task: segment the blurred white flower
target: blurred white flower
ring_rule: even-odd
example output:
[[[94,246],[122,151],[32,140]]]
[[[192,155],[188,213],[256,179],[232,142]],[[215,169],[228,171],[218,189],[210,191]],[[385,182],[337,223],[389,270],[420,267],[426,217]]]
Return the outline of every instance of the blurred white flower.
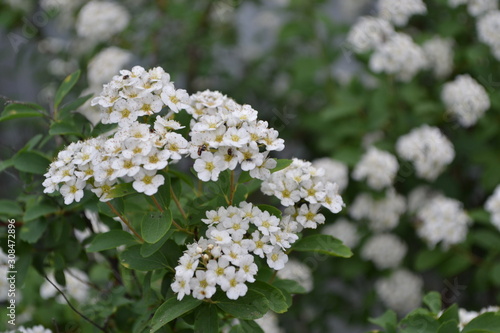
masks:
[[[399,266],[407,253],[407,245],[399,238],[392,234],[388,233],[386,234],[376,234],[374,235],[366,241],[361,250],[361,257],[366,260],[373,262],[377,269],[381,270],[389,268],[395,268]]]
[[[353,171],[352,175],[353,179],[360,181],[365,180],[370,187],[376,190],[380,190],[387,187],[390,187],[393,183],[399,167],[396,157],[389,153],[378,149],[374,147],[370,147],[367,152],[363,155]]]
[[[427,9],[425,3],[421,0],[378,0],[377,9],[378,7],[378,16],[393,23],[394,25],[399,26],[403,26],[407,24],[410,17],[417,14],[423,14],[427,13]]]
[[[457,244],[463,242],[467,236],[468,228],[472,221],[463,209],[462,202],[442,196],[440,196],[431,201],[417,212],[417,216],[421,222],[417,230],[417,234],[426,241],[429,247],[433,248],[440,242],[443,249],[448,249],[450,245]]]
[[[369,66],[372,71],[376,73],[385,73],[389,75],[394,75],[398,80],[406,82],[411,80],[418,72],[427,66],[427,60],[423,51],[419,45],[415,44],[410,36],[403,33],[396,33],[391,35],[387,41],[376,49],[369,62]]]
[[[124,30],[130,21],[130,15],[125,7],[116,2],[104,1],[90,1],[83,6],[78,14],[76,25],[76,29],[78,36],[97,42],[106,41],[116,34]]]
[[[364,16],[359,18],[357,22],[352,26],[347,36],[347,41],[356,53],[361,53],[373,50],[386,41],[394,32],[393,26],[386,20],[370,16]]]
[[[443,78],[447,76],[452,72],[453,68],[453,57],[454,59],[453,45],[454,43],[452,39],[447,39],[436,36],[423,43],[422,47],[424,52],[427,59],[427,63],[429,67],[433,70],[434,75],[438,78]]]
[[[60,286],[55,280],[53,274],[49,274],[48,277],[57,287],[59,289],[64,292],[67,297],[75,300],[79,303],[84,303],[88,300],[89,288],[87,275],[84,272],[74,268],[70,268],[64,272],[66,283],[65,287]],[[40,295],[44,300],[56,296],[57,303],[66,304],[66,302],[56,289],[47,280],[40,286]]]
[[[488,198],[484,206],[485,210],[489,212],[491,215],[491,219],[492,223],[496,228],[500,230],[500,185],[498,185],[495,189],[494,193]]]
[[[392,273],[391,276],[377,280],[375,284],[375,290],[382,301],[385,305],[399,314],[404,315],[420,306],[421,302],[422,294],[423,280],[417,275],[405,269],[401,269]]]
[[[441,94],[441,98],[446,107],[448,112],[452,114],[453,117],[457,119],[461,126],[465,127],[469,127],[475,124],[480,117],[490,108],[490,101],[485,89],[475,80],[467,74],[463,75],[459,75],[454,81],[446,83],[444,86]]]
[[[339,161],[329,158],[320,158],[312,161],[312,166],[318,169],[324,169],[324,174],[323,178],[326,180],[337,184],[340,193],[347,187],[349,179],[348,170],[347,165]]]
[[[274,312],[270,311],[260,318],[255,320],[255,321],[262,329],[265,333],[284,333],[283,329],[279,327],[279,323],[277,315]]]
[[[90,60],[87,69],[88,82],[91,87],[98,87],[99,90],[102,89],[102,85],[110,81],[116,73],[118,73],[120,69],[124,68],[128,62],[132,59],[132,55],[130,52],[117,47],[112,46],[101,51]]]
[[[309,293],[313,288],[313,278],[311,270],[307,265],[301,262],[294,259],[290,259],[285,265],[282,269],[278,271],[277,276],[281,279],[286,279],[296,281],[300,285]]]
[[[360,240],[360,236],[357,231],[357,226],[350,222],[346,219],[340,218],[332,224],[329,224],[320,231],[324,234],[330,235],[341,240],[344,244],[350,248],[356,247]]]
[[[493,55],[495,56],[497,60],[500,60],[500,36],[499,32],[500,28],[500,10],[492,10],[479,18],[477,22],[477,31],[479,40],[484,43],[488,45],[492,50]]]
[[[423,125],[418,128],[413,129],[411,132],[399,138],[396,143],[396,150],[399,156],[406,160],[412,161],[418,177],[432,181],[438,177],[448,164],[452,162],[455,156],[454,148],[452,144],[441,132],[438,128]]]

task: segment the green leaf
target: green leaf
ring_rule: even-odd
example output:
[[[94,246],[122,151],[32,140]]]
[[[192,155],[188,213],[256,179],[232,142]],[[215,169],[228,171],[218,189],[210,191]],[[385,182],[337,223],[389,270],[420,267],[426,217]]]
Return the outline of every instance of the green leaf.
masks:
[[[264,204],[259,204],[261,205],[257,205],[257,206],[260,210],[269,212],[270,214],[275,216],[279,218],[280,220],[282,217],[282,212],[277,208],[276,207]]]
[[[13,166],[14,164],[13,158],[6,160],[0,162],[0,172],[1,172],[8,168]]]
[[[38,241],[45,231],[47,227],[47,221],[35,220],[30,222],[23,225],[20,232],[20,239],[25,241],[31,244],[35,243]]]
[[[458,306],[455,302],[454,304],[447,308],[439,318],[439,322],[442,323],[444,323],[451,320],[451,321],[455,321],[458,322],[459,320],[458,310]]]
[[[57,110],[60,104],[63,99],[73,87],[75,85],[79,78],[80,74],[80,70],[77,70],[77,71],[67,76],[59,87],[55,95],[54,106],[55,109]]]
[[[66,104],[59,110],[59,118],[64,118],[71,111],[76,110],[92,97],[93,94],[89,94],[78,98],[77,99]]]
[[[242,171],[238,179],[238,182],[239,184],[247,182],[253,179],[250,175],[249,171]]]
[[[307,293],[307,290],[303,287],[297,282],[293,280],[283,279],[275,279],[273,283],[273,285],[292,294],[302,294]]]
[[[261,327],[255,322],[253,321],[243,320],[239,320],[240,324],[238,325],[233,326],[229,332],[230,333],[265,333]]]
[[[394,332],[397,325],[397,317],[396,313],[392,310],[388,310],[382,315],[376,318],[371,318],[367,319],[372,323],[381,327],[385,330],[389,332],[386,333],[391,333],[391,329],[393,333]]]
[[[440,327],[439,323],[433,316],[429,314],[417,313],[413,314],[411,313],[400,322],[400,326],[403,328],[398,332],[403,333],[436,333]]]
[[[132,245],[137,243],[133,236],[127,232],[120,230],[111,230],[104,233],[97,234],[92,240],[89,245],[86,249],[87,252],[97,252],[115,248],[122,245]]]
[[[166,253],[163,253],[161,250],[146,258],[143,257],[140,253],[141,245],[137,245],[128,248],[119,255],[120,259],[120,263],[125,267],[129,269],[133,269],[143,271],[149,271],[162,268],[169,268]]]
[[[27,103],[25,104],[9,104],[4,110],[0,116],[0,122],[9,120],[14,119],[32,117],[43,117],[42,107],[35,104]]]
[[[238,298],[237,300],[229,300],[224,293],[218,293],[212,297],[218,307],[227,313],[237,318],[247,320],[252,320],[260,318],[266,314],[269,309],[269,304],[265,296],[260,293],[249,289],[246,295]]]
[[[272,169],[271,168],[271,173],[273,173],[284,169],[290,165],[292,164],[292,160],[286,159],[276,159],[277,163],[276,167]]]
[[[203,302],[190,296],[186,296],[180,301],[177,300],[176,296],[173,296],[165,301],[156,311],[151,322],[152,329],[151,327],[150,333],[155,332],[168,323],[173,320],[194,309]]]
[[[493,232],[486,230],[475,230],[470,232],[470,236],[473,242],[479,246],[487,250],[496,249],[498,248],[498,244],[500,244],[500,236],[496,233],[498,232]]]
[[[137,191],[133,188],[132,183],[124,183],[120,184],[114,185],[111,191],[109,192],[108,197],[115,198],[117,198],[125,196],[131,194],[137,193]]]
[[[497,332],[500,327],[500,313],[487,312],[475,318],[468,323],[461,332],[464,333],[470,333],[474,332],[478,330],[486,332],[493,332],[491,333]]]
[[[194,324],[194,333],[206,333],[219,332],[219,326],[218,311],[216,305],[212,304],[205,303],[205,304],[199,307]]]
[[[186,183],[189,187],[194,188],[194,184],[191,178],[184,173],[171,169],[169,169],[168,172],[169,173]]]
[[[74,122],[70,120],[65,120],[63,121],[57,121],[53,123],[50,127],[49,132],[50,135],[75,135],[81,137],[82,135]]]
[[[440,325],[437,333],[459,333],[458,322],[455,320],[450,320]]]
[[[46,173],[50,160],[40,153],[32,151],[28,151],[24,152],[20,152],[14,156],[13,165],[17,170],[24,172],[43,175],[42,174]]]
[[[444,262],[439,265],[439,269],[440,273],[446,277],[450,277],[455,275],[465,270],[471,266],[472,262],[470,258],[464,254],[460,253],[454,255],[449,258]]]
[[[442,304],[441,303],[441,297],[440,293],[433,291],[434,292],[430,292],[424,296],[423,300],[424,304],[428,306],[431,311],[436,314],[440,312]]]
[[[329,235],[322,235],[318,234],[305,237],[299,240],[293,244],[292,248],[294,251],[307,252],[316,252],[339,257],[348,258],[352,256],[352,251],[339,240]]]
[[[468,211],[468,214],[474,222],[478,222],[484,224],[491,225],[491,221],[490,214],[483,209],[476,209]]]
[[[448,257],[448,254],[443,252],[438,249],[434,249],[430,250],[429,249],[425,249],[420,251],[417,255],[414,266],[417,271],[424,271],[435,267],[442,262]]]
[[[262,281],[256,281],[249,285],[249,289],[254,290],[264,295],[268,301],[270,310],[271,310],[277,313],[285,313],[288,309],[288,305],[285,297],[280,289],[274,286]]]
[[[2,214],[9,217],[18,216],[22,215],[23,212],[20,205],[16,201],[10,200],[0,200],[0,214]]]
[[[163,212],[149,212],[145,214],[141,222],[141,232],[142,236],[146,242],[151,243],[155,243],[159,241],[167,232],[170,228],[172,224],[172,215],[170,210],[167,210]]]
[[[145,258],[150,256],[160,249],[165,243],[176,231],[175,227],[174,229],[170,229],[159,241],[153,244],[148,243],[146,242],[141,245],[140,254]]]
[[[51,206],[47,204],[43,203],[37,203],[37,204],[30,206],[26,211],[23,218],[24,222],[28,222],[29,221],[34,220],[42,216],[43,216],[57,212],[59,208],[55,206]]]

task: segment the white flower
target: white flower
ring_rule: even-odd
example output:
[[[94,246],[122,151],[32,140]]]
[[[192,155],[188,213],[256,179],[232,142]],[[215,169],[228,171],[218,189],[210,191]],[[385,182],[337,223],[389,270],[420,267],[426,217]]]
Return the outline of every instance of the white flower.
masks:
[[[86,182],[83,180],[69,180],[71,181],[67,181],[60,189],[60,192],[64,198],[64,203],[67,205],[71,204],[73,201],[78,202],[80,201],[84,194],[83,191],[84,187],[85,189]]]
[[[366,260],[372,261],[379,270],[398,267],[405,256],[407,251],[407,245],[396,236],[392,234],[375,234],[364,244],[361,250],[361,257]]]
[[[190,280],[185,278],[182,276],[176,276],[175,280],[171,285],[172,290],[176,293],[177,293],[177,298],[179,301],[182,300],[185,295],[190,295],[191,293],[191,289],[189,284]]]
[[[375,190],[380,190],[386,187],[390,187],[393,183],[399,167],[397,160],[392,154],[378,149],[374,147],[370,147],[366,153],[362,157],[356,166],[352,174],[352,177],[357,180],[366,179],[368,185]]]
[[[245,255],[240,258],[239,265],[241,274],[243,274],[246,280],[247,281],[251,283],[255,282],[255,277],[254,277],[257,273],[258,269],[257,265],[254,262],[254,257],[251,255]]]
[[[172,111],[176,113],[183,109],[186,110],[190,109],[191,107],[189,104],[189,96],[184,89],[175,89],[173,83],[169,83],[163,87],[161,94],[161,99]]]
[[[461,203],[456,200],[440,196],[430,202],[417,212],[417,216],[421,222],[417,231],[418,235],[428,243],[429,247],[433,248],[440,242],[443,249],[447,249],[451,245],[460,243],[464,241],[467,235],[468,226],[473,222],[463,209]]]
[[[234,300],[246,294],[248,290],[248,288],[245,283],[246,279],[246,275],[241,271],[236,271],[235,273],[234,266],[232,270],[227,270],[222,284],[221,285],[221,289],[226,292],[227,298]]]
[[[195,161],[194,166],[195,171],[198,173],[198,178],[201,180],[206,182],[210,180],[217,181],[221,170],[214,159],[214,155],[209,152],[203,152],[200,157]]]
[[[132,54],[128,51],[119,48],[114,46],[111,46],[101,51],[90,60],[87,69],[87,75],[90,86],[99,87],[111,80],[115,74],[129,62],[132,58]]]
[[[408,211],[412,213],[416,213],[418,211],[441,194],[428,186],[423,185],[414,189],[409,193],[408,198]]]
[[[346,40],[356,53],[362,53],[373,50],[377,47],[382,44],[394,33],[394,29],[390,23],[386,20],[370,16],[364,16],[359,18],[349,32]]]
[[[403,1],[397,0],[378,0],[378,16],[382,18],[392,22],[395,26],[403,26],[407,24],[409,19],[412,15],[419,14],[425,14],[427,10],[425,3],[421,0],[407,0]]]
[[[303,204],[298,210],[296,220],[298,222],[305,228],[309,228],[316,229],[318,224],[324,224],[325,220],[325,216],[317,212],[321,206],[320,204]]]
[[[277,278],[291,280],[296,281],[300,285],[309,293],[313,288],[313,278],[311,269],[305,264],[295,259],[290,259],[286,264],[283,269],[282,269],[277,272]]]
[[[283,268],[287,262],[288,261],[288,257],[279,247],[275,247],[272,251],[266,255],[267,259],[267,262],[268,266],[276,270],[279,270]]]
[[[162,150],[154,149],[149,152],[149,154],[142,159],[143,167],[144,169],[149,170],[160,170],[165,168],[168,164],[168,159],[170,156],[170,151],[166,150]]]
[[[391,35],[387,41],[376,49],[369,62],[369,66],[372,71],[376,73],[385,73],[391,75],[395,75],[398,80],[406,82],[410,81],[418,72],[427,66],[427,61],[424,53],[420,46],[414,43],[411,37],[403,33],[396,33]]]
[[[341,192],[347,187],[349,179],[348,170],[347,165],[339,161],[329,158],[325,157],[312,161],[312,165],[317,169],[323,169],[324,173],[323,178],[327,181],[337,184],[339,192]]]
[[[488,45],[492,49],[493,53],[497,60],[500,60],[500,52],[494,52],[500,48],[500,37],[498,32],[500,25],[500,11],[496,10],[492,10],[487,13],[479,18],[477,22],[477,31],[479,40],[484,43]]]
[[[330,235],[340,240],[347,246],[350,248],[356,247],[360,240],[360,236],[355,225],[346,219],[342,218],[337,220],[334,224],[330,224],[324,227],[320,232],[324,234]]]
[[[484,206],[485,210],[489,212],[491,215],[491,219],[492,223],[496,228],[500,230],[500,185],[495,188],[495,189],[494,193],[488,198]]]
[[[179,260],[179,265],[175,267],[176,275],[176,277],[182,276],[185,279],[189,279],[193,276],[196,269],[198,267],[199,261],[196,257],[192,257],[187,254],[182,255]]]
[[[141,170],[133,177],[135,181],[132,184],[133,187],[137,192],[146,194],[146,195],[150,196],[154,194],[158,191],[158,187],[164,184],[164,176],[156,174],[156,170]]]
[[[441,98],[447,109],[458,121],[463,127],[469,127],[475,124],[484,113],[484,112],[490,108],[490,101],[485,89],[475,80],[467,74],[463,75],[459,75],[453,82],[446,83],[441,94]]]
[[[129,22],[130,16],[126,9],[121,5],[115,2],[101,1],[90,1],[81,8],[76,21],[76,31],[79,36],[95,41],[105,41],[109,39],[114,35],[125,29]]]
[[[425,42],[422,46],[424,52],[427,59],[427,63],[429,67],[433,70],[434,75],[439,78],[443,78],[447,76],[452,72],[453,68],[453,57],[454,59],[453,45],[454,43],[452,39],[447,39],[436,36]]]
[[[198,299],[211,298],[215,294],[216,290],[215,284],[215,280],[208,277],[210,271],[205,272],[197,269],[195,278],[191,279],[189,283],[192,290],[192,296]]]
[[[455,156],[455,152],[452,144],[441,132],[438,128],[426,125],[422,125],[421,127],[413,129],[410,133],[400,137],[397,141],[396,146],[396,150],[399,156],[407,160],[412,161],[415,167],[417,176],[429,180],[435,180],[448,164],[452,162]]]
[[[401,269],[392,273],[390,277],[377,280],[375,284],[375,289],[378,295],[384,304],[401,315],[404,315],[420,306],[421,302],[423,281],[420,277],[409,271]]]
[[[264,212],[259,215],[260,216],[255,217],[254,222],[253,222],[260,232],[264,235],[268,236],[272,233],[279,231],[280,229],[278,226],[280,221],[279,220],[276,216],[272,215],[269,212],[265,211]]]

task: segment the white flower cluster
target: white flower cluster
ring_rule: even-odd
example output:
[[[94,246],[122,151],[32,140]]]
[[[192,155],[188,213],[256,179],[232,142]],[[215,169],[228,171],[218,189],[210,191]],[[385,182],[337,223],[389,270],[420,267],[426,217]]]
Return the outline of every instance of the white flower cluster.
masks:
[[[498,9],[498,0],[449,0],[448,2],[451,7],[456,7],[460,5],[467,5],[467,8],[470,15],[476,17],[481,15],[492,10]]]
[[[478,19],[477,24],[477,30],[478,36],[480,41],[488,45],[491,49],[494,56],[497,60],[500,60],[500,35],[498,32],[500,29],[500,10],[493,10]]]
[[[312,291],[313,287],[313,278],[311,269],[305,264],[297,260],[291,259],[285,265],[283,269],[279,270],[277,274],[278,278],[283,279],[291,280],[295,281],[301,286],[308,292]]]
[[[190,244],[179,260],[179,264],[175,269],[175,280],[171,286],[179,300],[192,293],[193,297],[200,299],[209,298],[216,292],[216,286],[220,287],[226,294],[229,299],[235,299],[245,295],[248,289],[246,282],[254,282],[258,268],[254,261],[254,255],[265,258],[268,266],[276,270],[281,270],[289,259],[285,252],[298,238],[299,222],[293,221],[290,216],[284,216],[281,220],[268,212],[262,210],[250,203],[243,202],[238,206],[221,207],[217,210],[207,211],[206,218],[201,220],[208,225],[205,238],[200,238],[197,242]]]
[[[396,157],[389,153],[378,149],[372,146],[368,150],[362,157],[356,166],[352,174],[353,179],[360,181],[361,180],[366,179],[367,185],[376,190],[380,190],[387,187],[390,187],[393,183],[399,167]]]
[[[82,271],[74,268],[70,268],[64,272],[66,283],[65,287],[60,286],[55,280],[53,274],[48,275],[49,279],[56,285],[58,289],[62,290],[66,295],[75,300],[79,303],[85,303],[88,299],[89,290],[88,279],[87,275]],[[53,297],[57,295],[56,301],[62,304],[66,304],[66,302],[62,296],[58,292],[54,287],[54,286],[47,281],[45,281],[40,288],[40,295],[43,299],[47,299]]]
[[[269,151],[280,151],[284,149],[284,140],[278,138],[279,132],[268,127],[268,122],[257,119],[258,112],[249,105],[241,105],[221,93],[206,90],[191,96],[191,108],[187,110],[193,117],[190,128],[191,146],[190,150],[191,158],[195,159],[194,168],[200,180],[205,181],[216,181],[223,170],[234,170],[239,163],[242,170],[249,171],[252,178],[264,179],[270,175],[270,170],[276,166],[276,160],[267,158]]]
[[[352,47],[355,52],[360,53],[371,51],[375,49],[386,41],[394,32],[393,26],[386,20],[370,16],[364,16],[360,18],[350,30],[347,37],[347,43]]]
[[[369,66],[372,71],[376,73],[384,73],[394,75],[398,80],[406,82],[410,80],[421,70],[427,67],[427,60],[423,50],[419,45],[415,44],[410,36],[403,33],[395,33],[383,44],[379,46],[371,57],[369,62]]]
[[[377,280],[375,284],[375,288],[378,295],[384,304],[401,315],[405,314],[420,306],[421,302],[422,294],[423,280],[417,275],[407,270],[401,269],[392,273],[391,276]]]
[[[126,9],[121,5],[119,3],[107,1],[90,1],[82,7],[78,15],[76,23],[76,29],[78,36],[83,37],[96,42],[106,41],[116,34],[124,30],[127,26],[130,20],[130,15]]]
[[[332,224],[325,226],[321,231],[323,234],[330,235],[340,240],[347,246],[350,248],[356,247],[360,240],[360,236],[357,230],[357,226],[350,222],[346,219],[340,218]]]
[[[274,196],[280,199],[282,205],[288,208],[289,214],[295,216],[298,222],[306,228],[316,228],[318,224],[324,223],[324,216],[316,213],[322,205],[332,212],[337,213],[341,210],[344,203],[341,197],[338,193],[338,184],[323,180],[324,170],[313,167],[312,163],[294,158],[291,165],[270,175],[261,185],[261,190],[264,194]],[[296,208],[293,206],[303,200],[307,202]]]
[[[453,68],[453,61],[454,57],[453,46],[454,43],[452,39],[435,36],[422,44],[422,48],[424,52],[427,59],[427,63],[428,67],[432,69],[434,74],[438,78],[443,78],[447,76],[452,72]]]
[[[348,213],[356,220],[367,219],[369,222],[369,227],[372,231],[377,232],[389,231],[397,226],[400,216],[406,211],[406,205],[404,197],[397,193],[392,189],[388,189],[386,193],[385,197],[376,201],[370,194],[366,193],[359,194],[351,205]]]
[[[417,212],[417,216],[421,222],[417,230],[417,234],[426,241],[429,247],[433,248],[440,242],[443,249],[448,249],[450,245],[457,244],[463,242],[467,236],[468,228],[472,221],[463,209],[462,205],[459,201],[449,198],[440,195],[430,202]]]
[[[48,329],[41,325],[37,325],[30,328],[26,328],[23,326],[21,326],[15,330],[8,331],[2,332],[5,333],[52,333],[52,330]]]
[[[84,194],[83,190],[87,187],[103,201],[111,200],[111,192],[119,180],[132,183],[134,189],[138,192],[153,195],[164,182],[164,177],[156,173],[168,165],[181,159],[181,155],[187,153],[189,144],[181,135],[172,131],[182,128],[178,122],[170,119],[171,115],[183,108],[189,108],[187,93],[181,89],[176,90],[168,75],[160,67],[145,71],[142,67],[136,66],[131,71],[123,70],[108,84],[104,85],[102,94],[92,100],[92,105],[98,105],[101,110],[101,123],[118,123],[118,129],[110,139],[103,136],[73,143],[58,153],[57,159],[50,164],[44,183],[46,194],[59,190],[63,196],[66,204],[80,201]],[[137,121],[141,117],[148,117],[161,111],[166,104],[170,110],[166,116],[156,116],[153,126]]]
[[[262,328],[263,332],[268,333],[282,333],[286,332],[279,326],[279,321],[277,316],[274,312],[270,311],[264,315],[264,316],[254,321]]]
[[[491,215],[491,219],[492,223],[496,228],[500,230],[500,185],[498,186],[497,186],[493,194],[489,197],[484,206],[485,210],[489,212]]]
[[[485,89],[475,80],[467,74],[463,75],[459,75],[454,81],[446,83],[443,88],[441,95],[441,98],[447,109],[458,121],[462,127],[469,127],[475,124],[480,117],[490,108],[490,101]]]
[[[394,268],[398,267],[405,256],[407,252],[407,245],[395,235],[388,233],[374,234],[363,246],[361,250],[361,257],[365,260],[373,262],[377,269],[381,270],[389,268]]]
[[[348,168],[347,165],[339,161],[329,158],[320,158],[312,161],[312,166],[318,169],[322,168],[324,171],[324,179],[328,181],[336,183],[338,185],[338,189],[341,194],[346,187],[347,187],[349,180]]]
[[[439,176],[446,166],[452,162],[455,156],[455,152],[452,144],[441,132],[438,128],[426,125],[422,125],[421,127],[413,129],[410,133],[400,137],[397,141],[396,146],[396,150],[399,156],[404,159],[413,162],[418,177],[428,180],[434,180]]]
[[[403,26],[407,24],[410,17],[417,14],[423,14],[427,13],[427,9],[425,3],[421,0],[407,0],[403,1],[399,0],[378,0],[378,16],[386,20],[391,21],[394,25],[399,26]]]

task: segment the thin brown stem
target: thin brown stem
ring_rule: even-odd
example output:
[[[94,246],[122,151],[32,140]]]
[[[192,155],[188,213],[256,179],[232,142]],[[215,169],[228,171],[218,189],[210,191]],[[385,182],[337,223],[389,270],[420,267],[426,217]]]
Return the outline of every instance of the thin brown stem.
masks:
[[[47,281],[60,293],[67,303],[71,309],[75,312],[81,317],[88,322],[103,332],[106,332],[106,330],[90,319],[77,310],[70,302],[66,296],[47,276],[44,276]]]
[[[276,277],[278,271],[276,270],[275,269],[273,274],[270,278],[268,282],[270,284],[273,282]]]
[[[163,213],[164,211],[163,209],[153,194],[151,197],[156,206],[159,210],[159,211]]]
[[[144,240],[136,231],[131,225],[115,208],[109,201],[105,203],[110,207],[110,208],[120,219],[133,233],[139,240],[142,243],[144,243]]]
[[[175,194],[171,186],[170,189],[171,196],[180,212],[184,219],[187,220],[187,216],[181,205],[179,200]]]
[[[178,230],[189,234],[194,235],[194,233],[182,227],[172,219],[172,224],[174,224],[174,225]]]

